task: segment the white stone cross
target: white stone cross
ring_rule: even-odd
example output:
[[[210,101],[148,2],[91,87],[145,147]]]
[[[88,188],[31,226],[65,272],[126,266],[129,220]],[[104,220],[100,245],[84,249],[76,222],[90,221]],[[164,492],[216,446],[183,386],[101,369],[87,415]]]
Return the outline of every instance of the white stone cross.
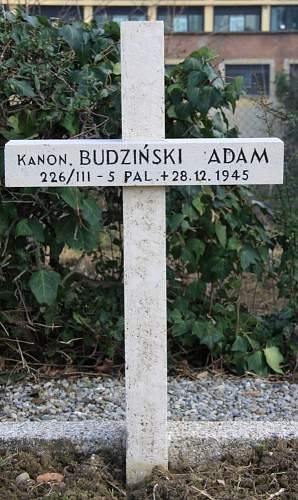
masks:
[[[124,22],[121,26],[122,112],[122,140],[23,140],[9,141],[5,148],[5,169],[6,185],[15,187],[28,186],[123,186],[124,236],[125,343],[126,372],[127,484],[134,484],[149,476],[154,466],[168,466],[167,437],[167,365],[166,268],[165,185],[276,184],[283,182],[283,143],[278,139],[189,139],[165,140],[164,81],[164,37],[163,22]]]

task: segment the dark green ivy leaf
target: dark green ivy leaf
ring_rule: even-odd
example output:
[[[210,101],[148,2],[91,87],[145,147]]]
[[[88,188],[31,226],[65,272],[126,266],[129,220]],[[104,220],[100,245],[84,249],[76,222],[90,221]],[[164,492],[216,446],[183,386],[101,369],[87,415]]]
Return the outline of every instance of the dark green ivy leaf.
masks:
[[[226,226],[225,226],[219,222],[216,222],[215,225],[215,232],[220,244],[224,248],[226,247],[227,239],[227,235]]]
[[[35,93],[32,86],[30,82],[26,80],[19,80],[11,78],[6,82],[12,87],[16,94],[27,97],[34,97]]]
[[[81,208],[81,205],[82,195],[80,191],[77,187],[66,187],[61,189],[60,194],[63,200],[72,208],[77,211]]]
[[[57,297],[58,287],[60,283],[60,276],[57,272],[50,270],[41,270],[33,273],[28,283],[30,288],[38,303],[41,304],[49,305],[53,304]]]
[[[43,225],[35,218],[31,218],[33,219],[23,219],[18,222],[16,226],[16,230],[15,231],[16,237],[23,236],[33,237],[35,239],[39,242],[44,243],[45,239]]]
[[[101,210],[98,205],[95,199],[90,197],[83,199],[83,200],[81,204],[81,210],[83,217],[90,225],[91,226],[96,226],[101,227],[102,222],[101,219]]]

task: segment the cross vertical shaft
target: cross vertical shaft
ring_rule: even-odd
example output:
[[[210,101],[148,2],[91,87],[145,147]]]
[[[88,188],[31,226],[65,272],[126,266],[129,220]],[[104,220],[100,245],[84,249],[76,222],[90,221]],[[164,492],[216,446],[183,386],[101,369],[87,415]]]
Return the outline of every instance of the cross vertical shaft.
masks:
[[[127,452],[126,461],[127,484],[135,484],[149,476],[154,466],[160,465],[167,467],[168,460],[167,443],[167,383],[166,254],[165,187],[124,187],[123,192],[125,327]],[[144,140],[144,147],[147,140],[163,140],[165,135],[164,100],[164,34],[162,22],[127,22],[121,24],[122,111],[122,139],[127,140]]]

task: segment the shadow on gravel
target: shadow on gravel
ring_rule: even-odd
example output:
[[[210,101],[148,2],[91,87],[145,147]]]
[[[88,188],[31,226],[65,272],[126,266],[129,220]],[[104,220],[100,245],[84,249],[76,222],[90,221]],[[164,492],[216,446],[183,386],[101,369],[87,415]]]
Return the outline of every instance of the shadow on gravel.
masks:
[[[298,442],[276,441],[265,443],[250,451],[241,460],[228,455],[217,461],[203,465],[193,470],[177,471],[168,472],[156,469],[151,480],[128,493],[125,487],[124,464],[101,454],[81,455],[71,448],[57,449],[46,448],[42,450],[23,449],[15,452],[4,451],[0,452],[0,499],[10,500],[45,499],[81,500],[90,499],[96,500],[128,498],[132,500],[189,499],[229,500],[238,499],[252,500],[263,499],[294,500],[298,499]],[[53,472],[58,473],[59,481],[52,481],[50,474],[47,482],[42,482],[38,476]]]

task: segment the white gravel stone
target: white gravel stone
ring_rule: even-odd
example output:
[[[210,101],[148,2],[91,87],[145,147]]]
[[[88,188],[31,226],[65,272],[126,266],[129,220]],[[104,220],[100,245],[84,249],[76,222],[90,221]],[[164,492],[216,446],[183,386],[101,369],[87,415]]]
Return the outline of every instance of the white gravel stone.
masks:
[[[17,485],[21,485],[27,483],[29,480],[30,482],[30,477],[28,473],[27,472],[23,472],[17,476],[15,481]]]
[[[168,416],[170,420],[203,421],[252,420],[298,420],[298,385],[287,381],[272,381],[254,378],[215,377],[209,376],[204,379],[194,380],[169,378],[168,395]],[[61,379],[37,383],[25,382],[3,385],[0,389],[0,421],[23,422],[27,420],[34,421],[54,419],[69,419],[73,421],[93,419],[100,420],[123,420],[125,416],[125,394],[124,381],[113,378],[98,377],[94,378],[83,377],[76,379]]]

